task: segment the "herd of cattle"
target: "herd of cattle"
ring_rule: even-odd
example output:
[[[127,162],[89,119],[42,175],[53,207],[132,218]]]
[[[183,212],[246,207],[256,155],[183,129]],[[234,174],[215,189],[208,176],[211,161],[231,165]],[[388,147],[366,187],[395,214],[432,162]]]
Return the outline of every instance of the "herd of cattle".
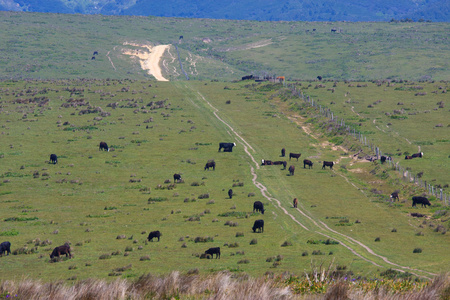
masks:
[[[67,257],[71,258],[70,245],[66,243],[65,245],[55,247],[50,256],[51,259],[65,254]],[[417,207],[417,204],[421,204],[422,207],[431,206],[431,204],[427,198],[422,196],[414,196],[412,199],[412,207]],[[260,219],[254,221],[254,224],[252,228],[253,232],[264,232],[264,220]],[[207,249],[203,255],[213,257],[214,253],[216,255],[216,259],[220,257],[220,246]],[[3,253],[10,254],[11,243],[8,241],[0,243],[0,256],[3,256]],[[219,143],[219,153],[222,148],[224,152],[232,152],[232,149],[237,145],[234,143]],[[263,203],[260,201],[255,201],[253,205],[253,212],[260,212],[263,216],[265,211]],[[283,169],[286,169],[287,163],[286,161],[271,161],[262,159],[262,165],[283,165]],[[160,231],[151,231],[148,237],[148,241],[153,241],[154,238],[157,238],[159,242],[162,235]],[[203,169],[208,171],[211,167],[214,171],[216,165],[214,161],[208,161]],[[100,142],[99,151],[109,151],[110,149],[106,142]],[[333,168],[334,162],[330,161],[323,161],[322,170],[326,167]],[[308,165],[310,170],[313,166],[313,162],[307,159],[303,159],[304,169]],[[296,157],[297,161],[301,157],[301,153],[289,153],[289,160]],[[420,152],[421,153],[416,153],[411,156],[406,156],[405,159],[410,159],[418,157],[422,158],[424,153]],[[57,163],[57,154],[50,154],[50,163],[55,164]],[[173,174],[174,182],[182,182],[181,174]],[[399,201],[399,197],[398,192],[393,192],[390,196],[391,199]],[[290,176],[294,176],[295,166],[291,165],[289,169]],[[381,156],[381,163],[392,159],[389,157]],[[294,198],[292,207],[297,208],[298,202],[297,198]],[[228,189],[228,195],[230,199],[232,199],[233,193],[232,189]],[[281,157],[285,157],[286,151],[284,147],[281,151]]]

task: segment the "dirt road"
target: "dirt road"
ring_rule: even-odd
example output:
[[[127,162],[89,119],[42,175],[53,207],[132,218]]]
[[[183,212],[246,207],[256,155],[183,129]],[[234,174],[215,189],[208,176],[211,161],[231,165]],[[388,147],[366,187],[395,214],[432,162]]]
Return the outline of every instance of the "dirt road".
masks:
[[[165,78],[162,75],[160,64],[162,56],[163,56],[164,52],[170,48],[170,45],[162,45],[154,46],[143,44],[124,43],[124,45],[129,45],[146,49],[147,50],[133,50],[127,49],[123,50],[123,54],[134,56],[138,58],[140,62],[141,67],[143,70],[147,70],[148,74],[154,76],[156,80],[161,81],[169,81]]]

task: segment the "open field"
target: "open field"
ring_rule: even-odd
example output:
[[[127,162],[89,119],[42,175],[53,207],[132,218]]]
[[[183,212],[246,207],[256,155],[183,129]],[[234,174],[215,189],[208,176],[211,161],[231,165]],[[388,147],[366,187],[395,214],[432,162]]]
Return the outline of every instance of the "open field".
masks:
[[[263,75],[282,75],[289,79],[314,79],[319,75],[327,79],[355,80],[390,79],[428,80],[446,80],[450,78],[449,23],[392,23],[372,22],[362,23],[340,22],[268,22],[146,17],[90,15],[72,15],[7,12],[1,11],[0,16],[0,39],[4,42],[0,48],[0,79],[113,78],[149,79],[150,75],[141,69],[139,60],[124,53],[139,49],[130,45],[177,45],[180,52],[180,61],[174,49],[165,53],[166,68],[162,76],[172,81],[186,79],[180,68],[180,62],[191,79],[205,79],[232,80],[248,74]],[[91,59],[94,51],[98,51],[95,61]]]
[[[196,269],[202,274],[225,270],[257,276],[287,272],[300,275],[313,263],[333,263],[360,276],[373,277],[390,268],[428,278],[449,270],[447,208],[433,198],[431,208],[411,208],[411,201],[392,204],[384,197],[396,188],[394,181],[384,181],[378,176],[385,171],[393,178],[395,174],[381,166],[350,159],[347,150],[336,147],[296,111],[289,110],[282,85],[202,81],[156,82],[144,80],[60,80],[56,81],[4,81],[0,83],[1,110],[0,119],[2,142],[0,146],[1,179],[0,202],[1,241],[9,240],[16,255],[1,256],[1,279],[39,278],[43,280],[101,278],[135,278],[147,273],[166,274],[173,270],[184,272]],[[287,162],[297,168],[294,177],[278,166],[260,166],[261,159],[278,160],[283,147],[289,152],[302,153],[301,159]],[[74,259],[52,263],[48,256],[53,248],[69,241],[73,250]],[[199,259],[198,255],[211,247],[221,247],[221,259]],[[217,152],[219,142],[237,142],[232,153]],[[251,227],[257,218],[265,221],[264,233],[253,233]],[[159,229],[163,234],[160,241],[146,242],[148,232]],[[258,200],[265,204],[265,215],[252,212],[253,202]],[[321,160],[341,161],[333,170],[321,169]],[[420,191],[405,184],[402,200]],[[314,160],[314,169],[302,169],[302,158]],[[204,170],[205,162],[215,159],[217,170]],[[105,141],[113,150],[107,152],[98,150],[99,141]],[[50,153],[58,154],[58,164],[48,164]],[[184,182],[173,184],[173,173],[180,173]],[[428,218],[413,218],[409,212],[420,212]],[[384,196],[370,193],[373,186],[382,191]],[[293,209],[291,200],[299,198],[299,208]],[[344,164],[361,173],[339,168]],[[231,187],[235,193],[229,200],[227,192]],[[442,109],[429,114],[435,118]],[[412,253],[420,247],[421,253]],[[427,161],[427,156],[418,162]]]

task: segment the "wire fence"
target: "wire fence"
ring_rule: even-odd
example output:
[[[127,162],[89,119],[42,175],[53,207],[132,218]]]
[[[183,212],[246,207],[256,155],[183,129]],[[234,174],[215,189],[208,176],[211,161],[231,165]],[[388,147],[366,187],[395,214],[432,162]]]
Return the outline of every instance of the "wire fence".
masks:
[[[292,90],[303,102],[316,109],[322,115],[332,121],[338,127],[345,130],[349,134],[359,141],[364,146],[369,147],[373,154],[369,159],[379,159],[383,154],[379,147],[372,142],[363,134],[352,127],[346,124],[344,119],[340,118],[328,108],[321,105],[310,96],[305,96],[302,92],[295,89],[295,86]],[[399,161],[395,162],[394,158],[390,157],[386,161],[392,169],[396,170],[400,174],[403,181],[413,183],[420,187],[424,188],[427,194],[434,196],[446,205],[449,205],[450,199],[450,195],[444,192],[442,188],[434,186],[423,180],[418,176],[413,174],[411,170],[400,165]]]

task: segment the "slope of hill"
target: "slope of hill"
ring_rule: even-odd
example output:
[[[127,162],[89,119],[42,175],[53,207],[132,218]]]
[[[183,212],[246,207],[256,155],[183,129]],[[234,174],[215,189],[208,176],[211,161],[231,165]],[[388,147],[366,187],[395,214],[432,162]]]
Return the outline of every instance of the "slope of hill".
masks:
[[[164,55],[166,64],[162,76],[170,80],[198,79],[233,80],[248,74],[261,75],[282,75],[290,79],[314,79],[319,75],[325,79],[340,80],[404,79],[415,80],[448,80],[450,76],[450,42],[447,37],[450,27],[450,23],[375,23],[327,22],[269,22],[122,16],[46,14],[40,13],[0,12],[0,38],[5,42],[0,49],[0,79],[95,78],[151,78],[140,66],[139,61],[123,53],[130,50],[140,50],[134,45],[174,45]],[[100,53],[92,59],[94,50]]]
[[[422,0],[418,1],[408,0],[394,1],[380,0],[346,1],[345,4],[335,0],[310,0],[296,1],[286,0],[280,1],[264,0],[256,2],[249,0],[235,1],[173,0],[169,1],[159,0],[150,1],[142,0],[124,0],[120,1],[102,0],[94,1],[90,0],[77,0],[73,1],[65,0],[1,0],[0,9],[7,10],[39,12],[98,14],[129,15],[200,18],[231,19],[270,21],[368,21],[388,21],[394,19],[429,20],[440,22],[448,22],[450,14],[450,3],[445,0]]]

